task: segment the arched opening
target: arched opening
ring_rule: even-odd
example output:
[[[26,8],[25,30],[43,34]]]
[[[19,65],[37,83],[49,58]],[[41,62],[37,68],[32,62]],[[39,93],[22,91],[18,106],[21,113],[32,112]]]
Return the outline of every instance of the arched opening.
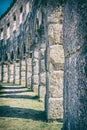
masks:
[[[39,26],[39,20],[40,19],[36,18],[35,29],[35,41],[36,45],[38,42],[38,38]]]
[[[3,28],[1,28],[0,31],[0,39],[3,40]]]
[[[13,18],[13,31],[17,30],[16,29],[16,15],[14,13]]]
[[[7,25],[7,39],[10,38],[10,22],[8,22]]]
[[[40,30],[40,34],[43,35],[44,35],[45,31],[44,33],[45,29],[44,31],[45,21],[45,13],[43,9],[41,11],[41,19]]]
[[[22,48],[23,58],[25,56],[26,52],[26,47],[25,43],[23,43]]]
[[[39,20],[40,19],[36,18],[35,29],[37,32],[39,28]]]
[[[20,24],[23,22],[23,6],[21,6],[20,9],[20,22],[19,20]]]
[[[44,24],[45,16],[45,14],[43,10],[42,12],[42,24]]]
[[[5,56],[4,59],[6,63],[8,61],[8,57],[7,53],[5,53]]]
[[[29,32],[28,42],[29,40],[28,44],[29,42],[28,46],[29,50],[30,58],[32,58],[32,53],[31,49],[32,43],[32,37],[30,33]]]
[[[30,58],[32,58],[32,53],[31,49],[32,43],[32,37],[30,33],[29,34],[28,41],[29,45],[28,43],[29,50]]]
[[[17,49],[17,53],[16,51],[17,60],[20,59],[20,51],[18,46]]]
[[[2,61],[2,57],[0,55],[0,63]]]
[[[14,52],[12,51],[10,55],[11,62],[15,61],[14,60]]]
[[[30,48],[30,45],[32,45],[32,37],[30,32],[29,34],[28,39],[29,43],[28,41],[29,44],[28,44]]]

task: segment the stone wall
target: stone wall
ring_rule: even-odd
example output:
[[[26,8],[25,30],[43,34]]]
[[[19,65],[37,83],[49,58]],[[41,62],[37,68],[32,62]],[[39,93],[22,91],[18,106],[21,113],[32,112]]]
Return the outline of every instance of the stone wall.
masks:
[[[0,21],[0,26],[2,30],[3,27],[3,39],[0,40],[1,56],[2,61],[1,64],[1,75],[1,81],[3,82],[7,82],[16,84],[20,84],[27,87],[33,91],[35,91],[40,99],[44,101],[45,98],[45,106],[46,116],[48,120],[57,120],[63,117],[63,112],[62,108],[63,108],[62,104],[63,104],[62,100],[63,94],[63,70],[64,58],[62,42],[62,27],[63,15],[62,6],[60,2],[56,1],[48,1],[46,4],[46,1],[38,0],[39,1],[33,0],[35,1],[29,0],[17,0],[9,11]],[[29,11],[26,12],[26,4],[27,6],[29,1]],[[8,28],[10,29],[10,33],[8,35],[7,33]],[[16,24],[15,28],[14,26],[14,21]],[[1,30],[0,35],[2,32]],[[8,25],[9,22],[9,27]]]

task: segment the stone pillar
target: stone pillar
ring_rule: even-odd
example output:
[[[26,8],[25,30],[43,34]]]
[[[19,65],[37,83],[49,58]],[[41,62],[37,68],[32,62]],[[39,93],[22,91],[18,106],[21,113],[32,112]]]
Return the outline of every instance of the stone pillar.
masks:
[[[31,89],[33,92],[34,82],[34,47],[32,51],[32,55],[31,66],[32,70],[31,81]]]
[[[62,37],[62,23],[63,17],[62,6],[60,2],[58,1],[48,1],[47,8],[47,31],[48,38],[46,38],[46,42],[49,42],[46,45],[46,88],[47,86],[46,95],[46,104],[47,118],[50,122],[50,120],[54,120],[58,121],[63,118],[63,74],[64,56],[63,52]]]
[[[21,86],[21,73],[22,63],[22,59],[20,57],[20,62],[19,60],[20,64],[19,75],[19,83]]]
[[[0,83],[1,81],[1,61],[0,63]]]
[[[40,98],[41,95],[40,94],[41,81],[41,44],[42,40],[41,42],[41,36],[39,36],[39,39],[38,43],[39,41],[38,46],[38,67],[39,65],[38,70],[38,97]]]
[[[28,58],[26,53],[25,64],[26,67],[25,72],[26,70],[25,75],[25,85],[27,88],[28,84],[28,61],[27,57]]]
[[[16,72],[16,61],[14,59],[14,68],[13,79],[13,84],[15,84],[15,80]]]
[[[27,43],[26,48],[26,86],[27,88],[31,88],[31,70],[32,72],[31,67],[31,62],[30,58],[31,60],[30,55],[30,44],[29,33],[27,32],[28,35],[26,37],[27,41],[25,42]]]
[[[1,82],[3,82],[4,74],[4,64],[2,60],[1,67]]]
[[[19,50],[20,54],[19,59],[19,85],[21,85],[22,73],[21,75],[22,69],[22,48],[20,44],[20,49]],[[22,41],[21,37],[19,41]]]
[[[8,61],[8,81],[7,81],[9,84],[10,80],[10,63]]]
[[[25,86],[28,87],[28,78],[29,70],[28,66],[29,62],[28,64],[29,60],[29,53],[30,49],[29,44],[29,38],[27,34],[26,36],[26,47],[25,60]],[[28,33],[28,32],[27,31],[27,33]]]
[[[80,1],[82,0],[67,0],[67,1],[64,8],[64,21],[63,34],[64,32],[63,39],[64,39],[63,41],[65,58],[64,75],[64,98],[63,96],[64,102],[64,119],[63,130],[86,130],[87,128],[87,2],[86,0]]]
[[[15,72],[15,83],[18,84],[19,84],[19,82],[20,76],[19,78],[20,71],[19,73],[20,69],[20,66],[19,59],[16,59],[15,66],[16,71]]]

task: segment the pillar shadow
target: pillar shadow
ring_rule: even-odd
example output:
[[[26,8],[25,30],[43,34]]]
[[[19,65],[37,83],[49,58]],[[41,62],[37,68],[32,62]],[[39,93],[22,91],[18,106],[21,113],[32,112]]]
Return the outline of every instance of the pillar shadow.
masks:
[[[46,117],[45,119],[45,112],[44,111],[40,111],[31,109],[21,108],[16,107],[4,106],[0,106],[0,117],[4,117],[15,118],[19,118],[30,119],[38,121],[41,120],[41,121],[45,121]]]
[[[35,96],[29,95],[24,94],[24,92],[33,92],[31,90],[26,88],[27,87],[19,86],[21,87],[15,86],[10,87],[8,86],[4,86],[0,84],[0,91],[1,89],[0,94],[0,98],[18,98],[22,99],[20,98],[27,99],[32,99],[37,100],[38,98],[38,97],[36,94]],[[25,87],[25,91],[24,89]],[[13,92],[12,90],[13,88]],[[23,90],[22,91],[22,89],[23,89]],[[5,92],[5,90],[6,90],[6,91]],[[8,90],[8,91],[7,92],[7,90]],[[16,94],[17,94],[17,95],[16,96]],[[19,95],[18,96],[18,94],[19,94]]]
[[[19,118],[30,119],[38,121],[40,120],[41,121],[46,121],[45,112],[40,110],[36,110],[27,108],[23,108],[13,107],[7,106],[3,105],[5,106],[0,106],[0,117],[16,118]],[[16,85],[15,90],[13,85],[12,87],[0,85],[0,95],[1,93],[0,98],[1,101],[3,98],[15,98],[22,99],[20,98],[26,99],[30,99],[37,100],[38,98],[38,96],[26,95],[26,93],[24,95],[24,92],[31,92],[30,90],[25,90],[27,89],[23,90],[25,89],[22,90],[20,86],[19,89]],[[13,89],[14,91],[11,90]],[[16,89],[17,87],[17,91]]]
[[[14,86],[12,87],[8,86],[4,86],[0,85],[0,89],[19,89],[17,90],[21,89],[25,89],[27,87],[20,86],[22,87]]]
[[[11,94],[14,93],[12,94],[18,93],[29,92],[28,90],[18,90],[20,91],[13,90],[15,91],[10,91],[0,92],[0,94]]]
[[[36,96],[24,95],[0,95],[0,98],[9,98],[22,99],[29,99],[38,100],[39,99],[37,95]]]

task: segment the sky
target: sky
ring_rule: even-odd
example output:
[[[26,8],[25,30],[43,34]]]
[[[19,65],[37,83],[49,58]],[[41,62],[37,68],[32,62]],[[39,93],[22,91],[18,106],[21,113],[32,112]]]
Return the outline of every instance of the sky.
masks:
[[[0,0],[0,16],[5,12],[12,2],[14,0]]]

